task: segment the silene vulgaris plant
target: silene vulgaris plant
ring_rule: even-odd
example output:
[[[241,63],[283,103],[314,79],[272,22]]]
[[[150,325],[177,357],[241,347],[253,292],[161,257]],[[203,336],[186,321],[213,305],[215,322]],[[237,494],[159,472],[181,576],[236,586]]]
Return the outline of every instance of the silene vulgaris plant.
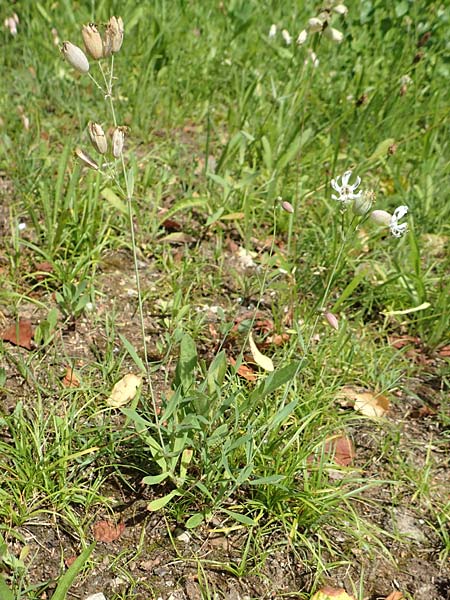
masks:
[[[319,409],[299,409],[299,399],[295,387],[297,377],[308,359],[318,323],[323,314],[333,329],[339,329],[338,319],[325,309],[334,279],[348,241],[360,223],[367,221],[390,230],[394,237],[400,237],[407,232],[407,223],[403,221],[408,211],[408,206],[399,206],[393,213],[373,208],[375,193],[370,190],[360,191],[361,177],[353,178],[351,169],[331,180],[332,199],[337,202],[343,212],[350,208],[353,214],[348,232],[343,235],[341,245],[311,325],[309,335],[302,344],[302,356],[265,375],[251,391],[239,384],[236,375],[239,361],[231,375],[224,350],[220,350],[208,367],[199,359],[195,342],[192,337],[180,329],[174,331],[174,340],[181,348],[171,391],[157,404],[152,386],[152,370],[148,360],[144,322],[144,312],[140,282],[133,220],[134,216],[133,199],[134,173],[128,168],[124,150],[127,131],[117,118],[114,89],[117,80],[114,69],[115,56],[121,49],[124,36],[124,25],[121,17],[111,17],[103,31],[93,23],[83,26],[82,33],[86,52],[69,41],[63,43],[62,54],[72,67],[92,80],[96,90],[102,94],[109,111],[109,120],[87,122],[87,132],[97,156],[93,158],[81,147],[74,152],[85,165],[116,185],[117,192],[126,201],[134,262],[144,358],[143,362],[129,342],[122,338],[129,353],[141,370],[146,373],[150,403],[144,391],[141,396],[144,411],[134,408],[121,408],[128,422],[133,424],[149,460],[148,474],[142,481],[150,486],[162,485],[163,495],[149,503],[148,510],[158,510],[174,499],[191,496],[195,503],[204,507],[189,519],[187,525],[193,528],[214,510],[220,510],[246,524],[254,524],[253,519],[241,513],[239,504],[233,504],[237,490],[243,487],[253,489],[263,486],[274,486],[282,496],[288,493],[283,481],[289,476],[292,482],[296,481],[297,473],[307,462],[310,449],[297,453],[296,464],[288,475],[283,460],[284,453],[292,446],[298,447],[302,432],[318,418]],[[313,34],[322,34],[336,44],[342,42],[342,33],[330,25],[333,15],[344,17],[348,9],[343,5],[336,5],[333,10],[325,11],[309,20],[307,28],[300,33],[297,43],[301,45]],[[294,211],[289,202],[284,201],[281,206],[293,219]],[[90,59],[98,65],[99,78],[92,75]],[[292,37],[284,30],[283,37],[286,43],[292,43]],[[276,37],[276,25],[270,29],[270,38]],[[295,420],[296,410],[302,415]]]

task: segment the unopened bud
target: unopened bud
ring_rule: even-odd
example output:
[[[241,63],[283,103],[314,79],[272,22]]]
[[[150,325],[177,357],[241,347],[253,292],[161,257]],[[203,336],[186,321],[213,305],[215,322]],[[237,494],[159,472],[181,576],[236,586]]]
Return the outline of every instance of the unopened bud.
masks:
[[[389,212],[382,210],[375,210],[370,213],[370,219],[379,225],[390,226],[392,216]]]
[[[282,36],[286,44],[286,45],[290,45],[292,42],[292,38],[290,34],[287,29],[283,29],[281,33],[282,33]]]
[[[124,33],[124,29],[123,22],[122,18],[113,16],[109,20],[106,29],[105,33],[104,46],[103,56],[108,56],[112,53],[117,53],[120,49],[122,45]]]
[[[113,132],[112,139],[112,151],[114,158],[119,158],[121,155],[123,150],[125,135],[125,127],[116,127]]]
[[[375,193],[371,190],[365,190],[362,195],[354,200],[352,207],[353,212],[357,215],[362,216],[366,215],[370,210],[372,206],[373,202],[375,198]]]
[[[291,214],[294,213],[294,209],[291,203],[287,201],[284,201],[281,203],[282,209]]]
[[[328,311],[324,313],[325,320],[326,319],[329,324],[333,329],[338,330],[339,328],[339,324],[337,319],[335,315]]]
[[[88,126],[88,130],[89,134],[92,144],[97,151],[101,154],[105,154],[107,151],[107,139],[103,129],[98,123],[89,122]]]
[[[269,39],[271,39],[275,38],[277,32],[277,28],[276,24],[272,24],[269,31],[269,36],[268,34]]]
[[[103,42],[100,34],[95,24],[91,23],[82,27],[82,35],[86,50],[89,54],[94,60],[98,60],[103,57]]]
[[[329,39],[334,42],[337,43],[341,43],[343,39],[344,38],[343,33],[332,27],[327,27],[324,31],[324,35]]]
[[[323,23],[321,19],[317,18],[310,18],[308,22],[308,28],[311,33],[322,31],[324,23]]]
[[[343,4],[339,4],[335,6],[334,6],[332,10],[336,13],[341,15],[344,16],[348,13],[348,7]]]
[[[306,29],[303,29],[299,34],[297,38],[297,44],[299,45],[303,45],[305,42],[307,38],[308,33]]]
[[[77,70],[82,73],[87,73],[89,70],[89,63],[87,58],[83,51],[80,48],[68,41],[63,42],[61,50],[67,62],[73,67]]]

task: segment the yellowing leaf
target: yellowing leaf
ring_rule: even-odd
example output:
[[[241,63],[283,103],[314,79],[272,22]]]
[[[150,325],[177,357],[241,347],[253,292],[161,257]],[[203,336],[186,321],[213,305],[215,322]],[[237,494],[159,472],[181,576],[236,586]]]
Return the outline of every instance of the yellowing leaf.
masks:
[[[109,406],[116,408],[123,406],[132,400],[135,396],[139,387],[142,382],[142,378],[131,373],[129,373],[116,383],[113,388],[110,396],[106,402]]]
[[[268,357],[262,354],[258,349],[253,339],[252,333],[250,331],[249,338],[249,343],[251,352],[255,363],[263,369],[267,371],[274,371],[274,366],[272,360]]]
[[[341,588],[333,588],[329,586],[324,586],[313,595],[310,600],[355,600],[353,596],[347,594],[345,590]]]

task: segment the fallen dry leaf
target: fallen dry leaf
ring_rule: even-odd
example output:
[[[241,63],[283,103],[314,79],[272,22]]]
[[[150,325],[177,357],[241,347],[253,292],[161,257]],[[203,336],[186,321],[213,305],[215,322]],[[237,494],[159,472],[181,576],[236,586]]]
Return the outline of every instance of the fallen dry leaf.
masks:
[[[334,588],[329,586],[325,586],[320,589],[312,596],[310,600],[355,600],[353,596],[347,594],[345,590],[341,588]]]
[[[440,348],[438,352],[439,356],[444,357],[450,357],[450,345],[443,346],[445,347]]]
[[[71,367],[67,367],[66,372],[61,382],[64,387],[72,388],[76,388],[80,386],[80,381],[74,371]]]
[[[251,352],[254,360],[256,364],[266,371],[274,371],[274,366],[271,358],[264,355],[259,351],[253,339],[252,331],[249,335],[249,343]]]
[[[344,386],[340,391],[338,395],[338,400],[342,406],[351,406],[356,410],[362,414],[369,417],[381,417],[385,415],[389,409],[390,401],[385,395],[365,391],[361,392],[356,390],[350,386]]]
[[[7,341],[13,344],[30,350],[32,346],[31,343],[34,333],[32,328],[31,323],[28,319],[19,319],[18,323],[16,323],[7,328],[5,332],[2,335],[2,340]]]
[[[352,441],[346,435],[341,435],[327,439],[325,443],[325,452],[332,455],[334,463],[341,466],[348,466],[352,464],[355,453]]]
[[[119,522],[117,525],[109,521],[101,520],[92,526],[93,532],[93,538],[97,541],[108,543],[117,540],[122,534],[125,529],[125,525],[123,522]]]
[[[135,396],[142,382],[142,377],[129,373],[116,383],[113,388],[110,396],[105,402],[110,406],[116,408],[123,406],[132,400]]]
[[[252,369],[246,365],[242,364],[239,367],[236,372],[242,377],[248,381],[252,382],[257,381],[258,377],[256,372]],[[228,362],[233,366],[237,365],[236,364],[236,360],[232,357],[228,357]]]
[[[402,600],[403,596],[403,594],[399,591],[393,591],[392,593],[387,596],[385,600]]]

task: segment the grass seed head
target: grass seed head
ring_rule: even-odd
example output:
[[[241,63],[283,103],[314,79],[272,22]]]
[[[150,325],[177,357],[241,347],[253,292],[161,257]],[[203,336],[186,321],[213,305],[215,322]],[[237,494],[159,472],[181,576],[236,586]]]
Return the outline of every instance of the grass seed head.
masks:
[[[73,44],[69,41],[65,41],[62,45],[61,52],[63,53],[64,57],[69,64],[78,71],[82,73],[87,73],[89,70],[89,62],[86,56],[82,50],[77,46]]]

